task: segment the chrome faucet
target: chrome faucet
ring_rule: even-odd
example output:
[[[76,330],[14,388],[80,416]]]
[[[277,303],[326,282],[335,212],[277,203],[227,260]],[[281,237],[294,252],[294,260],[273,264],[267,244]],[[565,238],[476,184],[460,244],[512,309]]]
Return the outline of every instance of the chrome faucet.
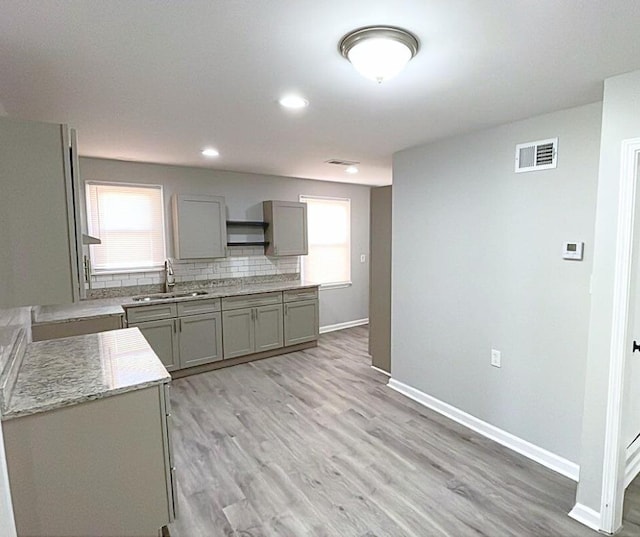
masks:
[[[175,280],[173,267],[171,261],[167,258],[164,263],[164,268],[165,280],[164,284],[166,294],[167,293],[172,291],[175,285]]]

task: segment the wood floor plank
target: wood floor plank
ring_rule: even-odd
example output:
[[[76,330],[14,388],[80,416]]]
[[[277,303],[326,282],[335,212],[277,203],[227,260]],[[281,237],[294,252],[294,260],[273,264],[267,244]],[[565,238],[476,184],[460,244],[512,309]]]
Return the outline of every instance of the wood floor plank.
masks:
[[[171,537],[562,537],[594,537],[598,535],[566,516],[575,499],[575,483],[421,406],[386,387],[387,377],[369,367],[366,326],[322,335],[318,347],[176,380],[173,384],[174,447],[179,476],[180,519],[171,525]],[[621,536],[640,536],[640,485],[631,484],[625,510],[630,515]]]

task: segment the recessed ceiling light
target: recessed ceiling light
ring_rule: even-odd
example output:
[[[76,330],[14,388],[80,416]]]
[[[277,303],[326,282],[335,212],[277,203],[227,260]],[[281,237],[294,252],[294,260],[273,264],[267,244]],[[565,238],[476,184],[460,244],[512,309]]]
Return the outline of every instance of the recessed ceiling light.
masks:
[[[348,166],[345,170],[345,172],[350,174],[354,174],[358,173],[359,169],[355,166]]]
[[[213,148],[206,148],[201,151],[202,155],[203,155],[210,158],[214,158],[219,156],[219,151]]]
[[[297,95],[286,95],[279,99],[279,104],[286,108],[293,109],[297,110],[305,108],[309,105],[308,101],[302,97]]]

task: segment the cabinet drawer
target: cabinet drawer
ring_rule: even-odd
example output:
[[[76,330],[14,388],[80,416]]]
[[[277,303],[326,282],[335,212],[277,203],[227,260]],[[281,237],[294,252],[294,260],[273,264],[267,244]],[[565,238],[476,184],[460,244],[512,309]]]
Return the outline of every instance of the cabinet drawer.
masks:
[[[282,302],[282,292],[270,292],[257,294],[226,297],[222,299],[222,310],[230,310],[283,303]]]
[[[204,313],[218,312],[221,309],[220,298],[212,298],[210,299],[204,299],[177,303],[177,314],[179,317]]]
[[[318,292],[317,288],[307,288],[305,289],[287,290],[283,292],[284,302],[290,302],[304,300],[313,300],[318,298]]]
[[[176,317],[176,303],[168,303],[150,306],[138,307],[130,307],[126,309],[127,320],[128,324],[147,321],[167,319],[169,318]]]

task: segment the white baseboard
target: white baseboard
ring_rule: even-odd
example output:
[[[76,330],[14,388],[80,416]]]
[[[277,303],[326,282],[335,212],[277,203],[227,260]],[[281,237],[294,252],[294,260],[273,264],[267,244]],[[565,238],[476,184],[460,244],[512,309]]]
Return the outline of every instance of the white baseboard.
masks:
[[[625,490],[640,472],[640,438],[637,438],[626,450],[625,474],[624,479],[624,486]]]
[[[339,330],[355,327],[363,325],[368,324],[369,320],[368,317],[364,319],[355,320],[336,324],[323,326],[319,328],[319,333],[322,334]]]
[[[371,365],[370,367],[375,370],[389,377],[391,377],[391,373],[388,372],[375,366]]]
[[[417,389],[391,378],[389,381],[388,386],[396,391],[437,412],[473,430],[478,433],[527,457],[558,473],[575,481],[579,479],[579,465],[518,437],[435,398]]]
[[[588,527],[596,531],[601,531],[601,517],[600,513],[580,503],[576,503],[572,510],[568,513],[570,517]]]

